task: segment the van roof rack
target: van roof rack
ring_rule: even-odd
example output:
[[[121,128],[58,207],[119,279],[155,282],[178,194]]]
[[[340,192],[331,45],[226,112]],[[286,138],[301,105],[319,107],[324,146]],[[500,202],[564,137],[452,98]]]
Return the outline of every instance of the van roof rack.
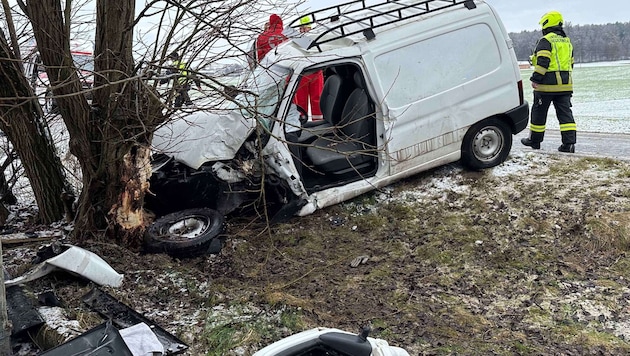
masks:
[[[366,6],[366,0],[354,0],[304,14],[289,23],[289,27],[294,28],[315,23],[326,26],[324,31],[315,38],[306,49],[316,47],[321,52],[320,45],[332,41],[359,33],[363,33],[368,39],[374,38],[374,29],[419,16],[463,4],[468,9],[477,8],[473,0],[431,0],[413,1],[409,3],[403,3],[398,0],[390,0]],[[369,26],[361,29],[348,29],[349,25],[368,22]],[[324,38],[328,33],[338,30],[337,34]],[[310,17],[308,21],[300,21],[306,17]],[[346,21],[341,21],[343,17]],[[378,24],[375,20],[379,20]]]

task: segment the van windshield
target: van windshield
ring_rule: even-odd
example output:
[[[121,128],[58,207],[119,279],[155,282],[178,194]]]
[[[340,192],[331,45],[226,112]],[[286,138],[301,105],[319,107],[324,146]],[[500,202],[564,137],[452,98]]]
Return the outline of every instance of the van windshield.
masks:
[[[289,69],[278,65],[274,65],[270,68],[264,68],[259,65],[255,70],[250,73],[239,95],[235,98],[235,102],[231,103],[230,109],[239,109],[242,114],[245,118],[256,118],[268,128],[272,119],[277,109],[285,90],[290,73]]]

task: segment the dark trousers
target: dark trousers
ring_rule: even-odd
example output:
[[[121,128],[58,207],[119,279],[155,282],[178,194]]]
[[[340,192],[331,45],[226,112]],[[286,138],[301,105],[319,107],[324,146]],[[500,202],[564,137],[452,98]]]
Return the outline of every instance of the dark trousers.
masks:
[[[186,85],[180,85],[182,86],[176,88],[177,92],[177,95],[175,99],[174,106],[174,107],[178,108],[182,106],[184,104],[188,105],[192,105],[192,102],[188,93],[190,89],[190,85],[188,84],[184,84]]]
[[[548,111],[551,103],[553,103],[560,126],[561,135],[563,144],[576,144],[576,130],[574,118],[572,113],[571,94],[547,94],[534,91],[534,101],[531,110],[530,139],[534,142],[542,142],[543,140]]]

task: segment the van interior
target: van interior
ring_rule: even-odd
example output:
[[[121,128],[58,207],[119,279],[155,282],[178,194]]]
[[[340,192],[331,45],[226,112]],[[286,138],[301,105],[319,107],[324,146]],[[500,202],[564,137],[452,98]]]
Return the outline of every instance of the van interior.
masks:
[[[324,73],[324,84],[320,99],[320,108],[324,119],[317,121],[308,121],[303,124],[298,138],[288,141],[295,164],[309,193],[373,176],[377,169],[376,114],[374,102],[368,93],[364,75],[359,67],[353,64],[337,64],[321,69]]]

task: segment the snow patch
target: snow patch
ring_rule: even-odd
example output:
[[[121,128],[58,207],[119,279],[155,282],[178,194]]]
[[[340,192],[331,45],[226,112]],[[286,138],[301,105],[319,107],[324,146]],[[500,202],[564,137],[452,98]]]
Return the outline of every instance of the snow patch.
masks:
[[[49,328],[53,329],[67,341],[68,340],[79,335],[83,332],[78,320],[69,320],[65,313],[65,309],[58,307],[50,307],[44,306],[38,308],[38,311]]]

